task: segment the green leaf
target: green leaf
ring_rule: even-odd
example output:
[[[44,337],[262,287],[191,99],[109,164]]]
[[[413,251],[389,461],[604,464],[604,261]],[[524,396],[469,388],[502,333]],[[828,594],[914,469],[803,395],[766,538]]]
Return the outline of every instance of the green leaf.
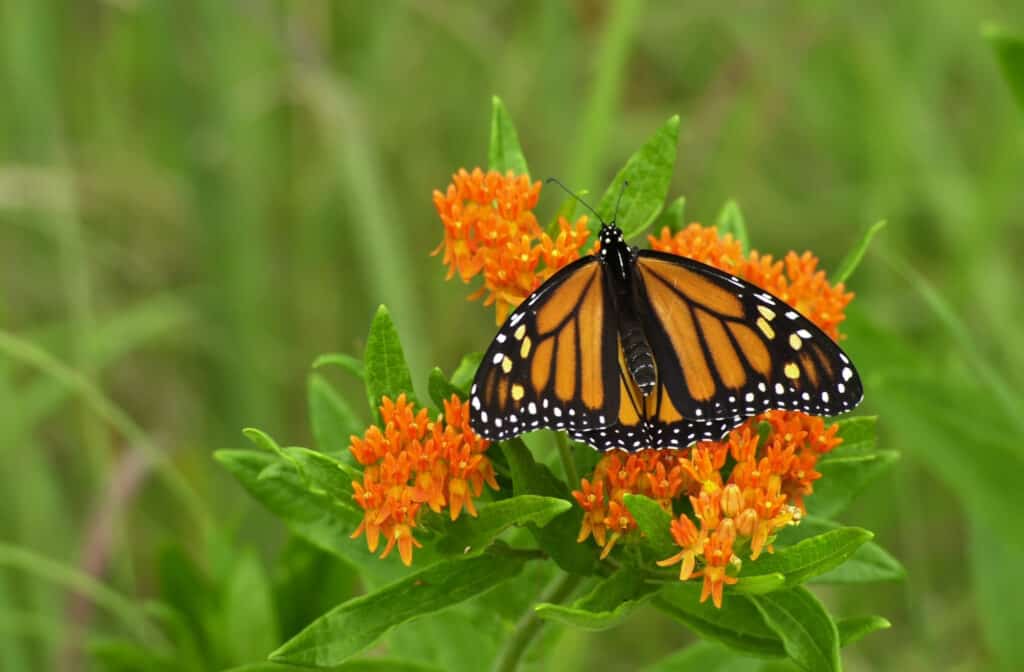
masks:
[[[1024,111],[1024,36],[996,26],[986,26],[983,31],[984,36],[988,41],[993,50],[1008,84],[1020,107]]]
[[[404,392],[410,401],[415,401],[412,379],[404,355],[399,337],[386,307],[381,304],[373,320],[367,340],[364,358],[365,364],[365,383],[370,406],[376,416],[379,420],[379,406],[384,395],[394,399]]]
[[[763,672],[763,661],[737,653],[717,643],[706,641],[702,641],[691,645],[647,667],[643,668],[642,672]]]
[[[812,583],[832,584],[845,584],[900,580],[905,577],[905,570],[900,563],[876,543],[869,541],[859,546],[852,555],[840,565],[818,576],[810,577]],[[798,526],[788,527],[782,530],[775,542],[776,554],[781,553],[783,549],[807,539],[811,539],[835,530],[841,529],[839,524],[812,516],[804,518]]]
[[[750,244],[744,217],[738,203],[734,200],[730,199],[724,204],[717,217],[716,222],[716,227],[719,235],[731,234],[734,239],[739,243],[744,254],[748,252]]]
[[[265,658],[280,641],[278,627],[269,580],[258,557],[253,552],[242,552],[238,557],[231,570],[227,575],[219,631],[222,646],[226,647],[229,659],[238,662]]]
[[[833,276],[831,280],[833,284],[844,283],[850,278],[861,262],[875,236],[884,229],[887,223],[885,219],[876,222],[866,229],[857,245],[853,248],[850,251],[840,264]]]
[[[870,532],[861,528],[845,527],[828,531],[824,533],[801,541],[791,546],[780,549],[772,554],[762,554],[757,561],[744,563],[741,574],[759,575],[770,573],[784,574],[786,587],[791,587],[805,582],[811,578],[825,573],[841,564],[855,553],[854,552],[875,536]]]
[[[282,450],[296,468],[299,474],[303,476],[307,484],[314,486],[317,490],[339,501],[343,505],[358,512],[357,507],[352,504],[353,489],[352,481],[362,481],[362,472],[355,468],[325,454],[299,447],[289,447]]]
[[[254,428],[244,428],[242,432],[254,445],[280,457],[284,457],[283,450],[275,440],[266,433],[261,430]]]
[[[840,671],[839,637],[836,625],[818,599],[802,586],[791,589],[750,598],[768,624],[782,640],[787,655],[803,669],[811,672]]]
[[[686,225],[685,216],[685,197],[680,196],[671,203],[669,207],[662,212],[657,219],[653,227],[655,236],[659,235],[662,229],[667,227],[672,235],[684,229]]]
[[[899,454],[893,451],[875,451],[874,418],[839,422],[839,436],[844,437],[844,443],[821,457],[816,467],[823,477],[814,483],[814,492],[807,500],[808,509],[816,516],[831,518],[844,511],[856,495],[870,483],[885,473],[899,458]]]
[[[529,174],[527,163],[520,146],[517,131],[501,99],[497,96],[492,96],[492,109],[489,150],[489,169],[504,173],[511,171],[517,174]]]
[[[349,600],[318,619],[272,654],[271,659],[276,662],[322,666],[337,665],[371,645],[389,630],[402,624],[464,601],[485,592],[503,581],[513,577],[522,570],[524,562],[521,558],[491,553],[486,553],[472,558],[443,561],[372,593]]]
[[[335,498],[311,491],[304,479],[294,467],[278,470],[272,478],[260,478],[260,474],[275,463],[281,464],[275,456],[263,452],[222,450],[214,453],[215,457],[253,497],[272,513],[281,518],[293,533],[319,548],[359,567],[372,578],[392,577],[398,569],[391,563],[381,561],[368,552],[363,539],[353,540],[348,538],[362,520],[362,512],[352,504],[346,504]],[[422,549],[417,559],[424,554]]]
[[[782,640],[767,624],[751,600],[756,598],[739,595],[731,595],[724,599],[721,609],[716,608],[710,600],[700,604],[701,583],[696,580],[665,585],[654,599],[654,605],[670,616],[688,626],[703,638],[719,642],[732,649],[762,657],[781,657],[785,655]]]
[[[326,366],[337,366],[348,372],[360,380],[365,380],[365,367],[363,361],[350,355],[342,353],[330,353],[321,355],[315,359],[312,366],[316,369],[322,368]]]
[[[461,399],[465,399],[466,393],[454,386],[444,375],[440,368],[435,367],[430,373],[428,383],[428,393],[439,411],[443,411],[444,407],[444,402],[450,400],[452,395],[456,395]]]
[[[661,211],[666,198],[675,163],[678,143],[679,116],[672,117],[632,156],[618,173],[604,193],[596,209],[604,217],[616,216],[616,222],[627,239],[640,234],[653,222]],[[622,195],[621,206],[617,215],[614,211],[624,180],[630,183]],[[591,222],[591,230],[596,233],[600,222]]]
[[[753,595],[769,593],[782,588],[786,585],[786,577],[781,573],[776,573],[760,574],[761,573],[748,576],[740,577],[738,583],[726,587],[726,593],[730,592]]]
[[[583,512],[578,506],[573,506],[543,527],[530,526],[530,530],[538,543],[564,571],[579,574],[592,574],[595,568],[597,557],[596,549],[588,544],[577,543],[576,539],[582,524]],[[536,462],[526,445],[518,438],[499,443],[511,470],[515,495],[533,494],[569,500],[570,494],[565,484],[551,473],[547,467]]]
[[[679,552],[679,548],[673,543],[670,530],[672,515],[667,512],[655,501],[642,495],[626,494],[624,498],[624,503],[636,521],[640,530],[645,534],[646,542],[661,559],[670,557]]]
[[[362,434],[367,423],[359,417],[344,398],[340,396],[329,382],[319,374],[313,373],[308,377],[308,399],[311,427],[317,445],[321,451],[348,456],[349,436]]]
[[[372,658],[359,660],[351,660],[336,666],[314,668],[298,667],[294,665],[269,662],[257,662],[233,668],[225,672],[300,672],[305,669],[317,669],[323,672],[446,672],[441,668],[406,660],[382,658]]]
[[[547,603],[537,604],[534,609],[541,618],[592,631],[606,630],[617,625],[658,590],[658,586],[645,581],[644,574],[629,568],[623,568],[597,584],[592,591],[569,606]]]
[[[480,554],[490,542],[509,527],[532,524],[542,528],[560,514],[572,508],[572,504],[564,499],[531,495],[519,495],[504,500],[478,505],[478,516],[474,518],[468,515],[462,515],[457,521],[446,527],[445,536],[437,543],[437,550],[444,555],[465,554]]]
[[[482,351],[465,355],[460,362],[453,374],[450,380],[451,384],[461,391],[461,396],[466,396],[473,380],[482,360],[483,356]]]
[[[840,619],[836,623],[841,647],[845,647],[876,631],[890,628],[891,624],[888,620],[880,616],[866,616],[864,617],[853,617]]]
[[[873,452],[875,447],[878,416],[858,416],[840,420],[834,423],[840,428],[836,432],[843,440],[842,449],[849,454],[867,454]]]

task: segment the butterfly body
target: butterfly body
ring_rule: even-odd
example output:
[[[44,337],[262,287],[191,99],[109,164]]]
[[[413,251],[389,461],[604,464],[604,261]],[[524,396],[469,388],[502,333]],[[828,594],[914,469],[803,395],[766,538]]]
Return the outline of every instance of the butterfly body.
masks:
[[[470,392],[471,424],[478,434],[497,441],[542,427],[567,431],[571,437],[599,450],[685,447],[700,440],[719,439],[748,417],[775,408],[831,415],[852,409],[862,398],[861,382],[850,360],[828,336],[783,301],[738,278],[688,258],[628,246],[614,223],[602,225],[600,253],[583,258],[560,270],[512,312],[486,352]]]

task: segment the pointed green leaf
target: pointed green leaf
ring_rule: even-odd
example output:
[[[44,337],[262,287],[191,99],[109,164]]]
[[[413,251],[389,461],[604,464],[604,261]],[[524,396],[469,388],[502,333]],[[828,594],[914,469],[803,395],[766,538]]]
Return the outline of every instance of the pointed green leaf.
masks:
[[[672,516],[667,512],[655,501],[642,495],[626,494],[624,498],[624,503],[636,521],[640,529],[644,534],[648,545],[663,559],[673,556],[681,550],[673,543],[670,530]]]
[[[341,455],[350,455],[348,449],[350,436],[363,434],[367,423],[359,417],[344,398],[338,394],[331,384],[321,375],[314,373],[308,377],[308,400],[311,426],[317,445],[321,451]]]
[[[467,394],[462,391],[450,383],[443,373],[440,368],[435,367],[430,373],[428,381],[428,392],[431,399],[439,411],[443,411],[444,407],[444,402],[450,400],[453,394],[463,400]]]
[[[533,608],[541,618],[592,631],[605,630],[621,623],[624,619],[658,590],[659,586],[646,582],[643,574],[629,568],[624,568],[607,578],[600,581],[591,592],[578,600],[571,606],[543,603],[537,605]]]
[[[461,396],[465,396],[468,392],[473,380],[482,360],[483,356],[482,351],[465,355],[452,375],[450,382],[454,386],[462,393]]]
[[[379,406],[384,395],[394,399],[404,392],[409,400],[415,401],[412,379],[404,355],[398,333],[385,306],[381,305],[378,310],[371,325],[364,356],[366,389],[371,409],[379,420]]]
[[[527,163],[520,146],[517,132],[508,111],[499,97],[492,96],[492,109],[489,151],[489,169],[504,173],[511,171],[517,174],[529,174]]]
[[[365,575],[378,579],[393,576],[398,569],[391,563],[381,561],[368,552],[363,539],[352,540],[348,538],[362,520],[362,511],[353,504],[312,491],[293,465],[289,465],[277,471],[273,478],[260,478],[260,474],[273,464],[280,463],[279,458],[264,452],[223,450],[215,452],[214,456],[259,503],[281,519],[298,536],[319,548],[361,568]],[[416,559],[430,557],[422,549]]]
[[[738,203],[734,200],[730,199],[724,204],[717,217],[716,222],[716,227],[719,235],[731,234],[734,239],[739,242],[744,255],[750,250],[750,244],[744,217]]]
[[[724,599],[721,609],[715,608],[710,599],[703,603],[699,602],[701,581],[688,581],[667,585],[654,598],[654,605],[670,616],[686,625],[703,638],[719,642],[732,649],[762,657],[781,657],[785,655],[782,640],[767,624],[751,600],[758,598],[741,595],[731,595]]]
[[[857,549],[872,539],[874,535],[870,532],[860,528],[846,527],[828,531],[824,533],[801,541],[791,546],[777,550],[772,554],[764,553],[756,561],[744,563],[741,574],[757,575],[769,573],[778,573],[785,576],[785,586],[790,587],[803,583],[811,578],[825,573],[841,564],[854,554]]]
[[[542,529],[532,525],[529,529],[540,545],[562,569],[571,573],[589,574],[594,571],[597,555],[594,547],[588,543],[577,543],[576,539],[582,524],[583,514],[579,506],[572,506],[569,510],[558,516]],[[547,467],[536,462],[526,445],[518,438],[499,443],[511,470],[515,495],[533,494],[568,500],[570,496],[569,490],[563,482],[553,475]]]
[[[667,227],[672,235],[684,229],[686,225],[685,216],[685,197],[681,196],[672,202],[670,206],[663,212],[658,217],[653,228],[653,235],[658,236],[662,230]]]
[[[821,457],[816,466],[822,477],[814,483],[814,493],[807,498],[807,509],[816,516],[826,518],[834,517],[843,511],[860,491],[873,481],[885,473],[899,457],[897,452],[875,450],[874,418],[864,419],[853,419],[839,423],[839,434],[845,441],[836,448]]]
[[[864,455],[847,455],[841,446],[819,460],[816,468],[823,477],[814,483],[814,493],[806,499],[808,510],[821,517],[834,518],[845,510],[855,497],[872,482],[887,472],[899,458],[899,453],[892,451],[879,451]]]
[[[839,637],[836,625],[818,599],[802,586],[750,598],[768,624],[782,640],[787,655],[798,665],[809,672],[841,671],[839,648]]]
[[[675,164],[678,142],[679,116],[673,116],[629,159],[603,194],[596,209],[607,221],[616,216],[616,222],[627,239],[640,234],[654,221],[663,208]],[[629,185],[622,194],[621,206],[617,215],[614,211],[624,181],[628,181]],[[591,230],[596,233],[601,223],[591,221]]]
[[[365,367],[363,361],[350,355],[342,353],[329,353],[321,355],[314,360],[312,367],[316,369],[322,368],[328,366],[337,366],[361,380],[365,380]]]
[[[437,543],[437,550],[444,555],[467,554],[480,554],[491,541],[509,527],[532,524],[542,528],[554,518],[572,507],[571,503],[563,499],[533,495],[520,495],[503,500],[478,505],[478,517],[463,515],[457,521],[446,527],[445,536]]]
[[[866,616],[864,617],[853,617],[841,619],[836,622],[841,647],[847,646],[876,631],[890,628],[891,624],[888,620],[880,616]]]
[[[809,581],[813,583],[834,584],[861,583],[900,580],[905,577],[905,570],[900,563],[876,543],[869,541],[859,546],[842,564],[820,575],[811,577]],[[775,543],[777,554],[786,548],[805,540],[814,538],[842,528],[839,524],[812,516],[804,518],[798,526],[788,527],[781,531]]]
[[[273,438],[261,430],[254,428],[246,428],[242,430],[243,435],[251,441],[256,446],[279,456],[283,456],[283,452],[281,448]]]
[[[522,570],[524,560],[506,555],[486,553],[476,557],[443,561],[369,594],[347,601],[315,621],[272,654],[271,661],[321,666],[337,665],[371,645],[390,629],[474,597],[515,576]]]
[[[867,454],[875,451],[877,424],[878,416],[858,416],[843,419],[833,423],[839,427],[836,434],[843,439],[842,448],[848,454]]]
[[[850,278],[861,262],[875,236],[884,229],[887,223],[885,220],[880,220],[866,229],[857,245],[851,250],[841,263],[831,279],[833,284],[844,283]]]
[[[988,41],[994,52],[1008,84],[1020,107],[1024,111],[1024,35],[1012,32],[996,26],[987,26],[984,30],[984,36]]]
[[[726,587],[726,592],[732,592],[740,594],[747,594],[752,595],[763,594],[783,588],[786,584],[786,577],[781,573],[759,573],[739,577],[738,583]]]
[[[348,506],[352,506],[352,496],[354,492],[352,482],[362,480],[362,472],[356,468],[328,455],[300,447],[288,447],[283,450],[292,463],[311,486]]]

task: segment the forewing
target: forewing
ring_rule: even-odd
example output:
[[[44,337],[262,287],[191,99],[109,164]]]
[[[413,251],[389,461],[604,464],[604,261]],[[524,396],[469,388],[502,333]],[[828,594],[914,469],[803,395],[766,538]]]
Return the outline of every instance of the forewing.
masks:
[[[707,423],[709,432],[716,433],[724,422],[726,432],[745,418],[770,409],[798,410],[818,415],[835,415],[852,409],[863,398],[862,383],[850,359],[824,332],[780,299],[751,284],[693,260],[655,251],[640,251],[636,268],[648,306],[643,317],[654,354],[659,378],[672,410],[687,422]],[[669,413],[661,412],[659,423],[674,429]]]
[[[594,257],[586,257],[559,271],[511,313],[486,352],[471,389],[471,425],[478,434],[493,440],[501,440],[538,428],[565,430],[572,435],[608,425],[619,402],[619,387],[616,380],[616,322],[613,304],[600,262]]]

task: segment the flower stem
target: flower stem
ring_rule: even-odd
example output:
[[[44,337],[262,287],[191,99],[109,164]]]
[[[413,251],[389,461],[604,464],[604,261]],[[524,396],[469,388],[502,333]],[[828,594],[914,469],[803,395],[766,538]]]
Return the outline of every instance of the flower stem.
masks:
[[[556,445],[558,450],[559,456],[562,463],[568,485],[570,490],[580,485],[579,477],[570,445],[566,434],[562,432],[557,432],[555,436]]]
[[[492,672],[515,672],[527,650],[542,628],[544,622],[530,607],[517,624],[514,631],[497,657]],[[582,575],[563,573],[550,582],[539,597],[539,602],[559,603],[567,599],[574,591],[582,580]]]

